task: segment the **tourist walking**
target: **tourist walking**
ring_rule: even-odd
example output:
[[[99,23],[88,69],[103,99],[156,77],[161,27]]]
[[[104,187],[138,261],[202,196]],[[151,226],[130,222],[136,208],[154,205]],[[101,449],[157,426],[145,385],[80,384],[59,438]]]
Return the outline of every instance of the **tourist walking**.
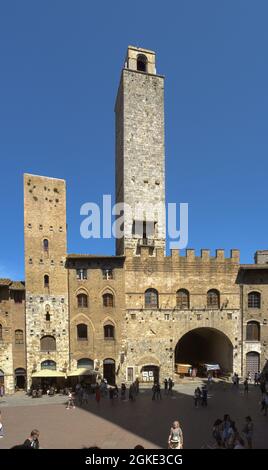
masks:
[[[168,448],[173,449],[182,449],[183,447],[183,436],[182,429],[181,429],[179,421],[174,421],[170,430],[170,432],[168,440]]]
[[[174,384],[173,380],[170,378],[168,380],[168,394],[172,395],[172,392]]]
[[[224,447],[228,446],[226,445],[229,435],[229,429],[231,424],[231,420],[229,415],[227,414],[225,414],[223,419],[222,426],[222,439]]]
[[[243,429],[243,433],[245,437],[248,449],[252,449],[253,427],[254,428],[252,420],[250,416],[247,416],[245,419],[245,425]]]
[[[133,401],[135,401],[135,397],[134,386],[132,383],[129,388],[129,401],[135,402]]]
[[[221,419],[217,419],[214,424],[213,427],[212,431],[212,435],[215,440],[218,447],[221,447],[222,445],[222,421]]]
[[[159,381],[156,385],[156,397],[157,401],[159,398],[160,400],[162,399],[161,390],[160,384]]]
[[[266,392],[266,384],[264,379],[263,378],[260,382],[260,389],[262,396],[263,398]]]
[[[201,398],[201,404],[203,407],[207,407],[207,403],[208,391],[206,386],[204,386],[202,387]]]
[[[139,393],[139,381],[138,376],[135,380],[134,384],[135,388],[135,394],[138,395]]]
[[[168,392],[168,382],[167,378],[165,378],[164,383],[165,396]]]
[[[157,391],[157,385],[155,382],[152,388],[152,393],[153,391],[152,396],[152,400],[155,400],[156,395]]]
[[[268,393],[266,392],[265,392],[262,397],[261,406],[261,411],[265,412],[264,413],[264,416],[267,416],[268,400]]]
[[[255,373],[254,376],[254,386],[257,386],[258,384],[258,373]]]
[[[69,408],[75,409],[74,396],[73,392],[71,391],[70,391],[68,396],[68,400],[66,409],[71,409]]]
[[[228,430],[226,443],[226,447],[229,449],[233,449],[235,440],[238,434],[238,432],[234,421],[231,421],[230,426]]]
[[[124,400],[126,399],[126,386],[123,382],[121,385],[121,399]]]
[[[23,447],[25,448],[38,449],[40,448],[39,437],[40,434],[38,430],[37,429],[33,429],[35,430],[32,430],[29,438],[24,441]]]
[[[249,390],[248,379],[247,377],[244,381],[244,395],[248,395]]]
[[[200,404],[201,396],[201,391],[199,387],[197,387],[194,392],[194,402],[195,408],[198,408],[199,402]]]

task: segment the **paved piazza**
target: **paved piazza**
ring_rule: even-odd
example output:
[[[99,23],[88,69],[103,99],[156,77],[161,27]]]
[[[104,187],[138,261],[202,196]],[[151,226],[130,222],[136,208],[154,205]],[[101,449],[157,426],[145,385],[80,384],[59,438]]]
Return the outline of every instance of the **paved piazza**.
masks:
[[[188,382],[176,386],[173,397],[167,397],[162,390],[162,401],[151,401],[151,390],[141,390],[136,402],[123,401],[104,398],[97,404],[93,394],[87,408],[65,409],[66,396],[44,397],[40,399],[32,399],[20,393],[0,400],[0,404],[5,432],[4,438],[0,440],[0,448],[9,448],[24,441],[32,429],[36,428],[40,430],[40,444],[42,448],[81,448],[96,445],[101,448],[132,448],[139,443],[148,449],[159,448],[167,448],[167,440],[171,422],[175,419],[180,419],[184,434],[185,448],[201,448],[212,443],[211,430],[214,421],[228,412],[241,432],[245,416],[250,415],[254,423],[254,429],[253,448],[268,448],[268,416],[263,416],[260,411],[260,389],[251,385],[248,397],[244,395],[242,385],[240,391],[234,390],[230,384],[219,383],[213,384],[209,392],[208,408],[194,408],[193,399],[193,390],[199,383]]]

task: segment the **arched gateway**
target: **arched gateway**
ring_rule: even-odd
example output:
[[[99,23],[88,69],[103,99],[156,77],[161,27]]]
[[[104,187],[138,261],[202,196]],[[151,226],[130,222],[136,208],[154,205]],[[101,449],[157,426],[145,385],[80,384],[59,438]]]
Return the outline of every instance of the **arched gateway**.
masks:
[[[175,364],[189,364],[196,367],[200,370],[204,364],[216,365],[217,363],[220,367],[222,372],[227,373],[233,372],[233,346],[229,338],[223,333],[217,329],[206,327],[202,327],[191,330],[182,336],[178,342],[175,349]]]

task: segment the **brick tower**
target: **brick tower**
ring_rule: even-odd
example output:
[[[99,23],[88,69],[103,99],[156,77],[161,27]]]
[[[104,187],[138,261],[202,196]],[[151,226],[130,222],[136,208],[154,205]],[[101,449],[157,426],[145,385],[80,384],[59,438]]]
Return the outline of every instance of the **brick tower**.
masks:
[[[25,255],[26,305],[26,326],[28,387],[31,383],[32,374],[37,374],[44,369],[53,370],[53,374],[59,373],[63,375],[68,367],[69,359],[68,294],[67,271],[65,267],[66,249],[66,194],[65,181],[60,179],[24,174],[24,221]]]

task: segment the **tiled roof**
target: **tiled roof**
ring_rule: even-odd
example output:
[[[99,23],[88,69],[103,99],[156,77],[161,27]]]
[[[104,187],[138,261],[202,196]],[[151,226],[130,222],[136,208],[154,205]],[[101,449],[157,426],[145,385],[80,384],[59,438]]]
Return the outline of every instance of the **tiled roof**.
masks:
[[[5,278],[0,278],[0,286],[8,286],[13,282],[9,279]]]
[[[9,289],[14,290],[25,290],[25,286],[23,282],[18,281],[14,281],[9,287]]]

